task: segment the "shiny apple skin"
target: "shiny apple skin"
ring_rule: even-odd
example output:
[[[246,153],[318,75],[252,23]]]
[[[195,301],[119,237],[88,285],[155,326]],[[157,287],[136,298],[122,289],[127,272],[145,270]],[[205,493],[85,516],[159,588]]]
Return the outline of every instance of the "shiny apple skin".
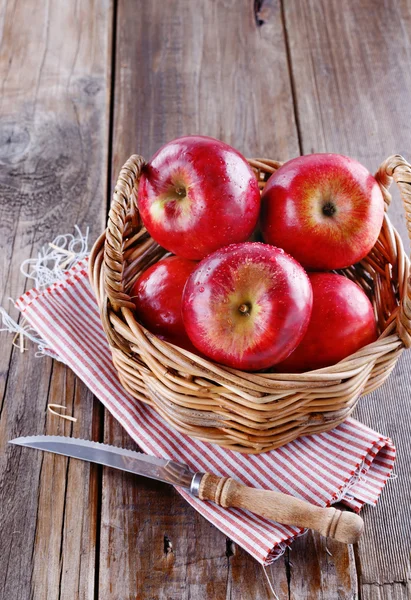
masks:
[[[213,138],[201,136],[186,136],[168,143],[157,152],[143,170],[138,191],[138,206],[143,222],[151,236],[163,247],[177,255],[192,260],[198,260],[219,248],[232,243],[246,241],[253,232],[258,221],[260,206],[260,194],[256,177],[244,157],[229,145]]]
[[[362,289],[356,284],[343,276],[331,273],[310,273],[309,277],[313,292],[313,305],[311,317],[307,331],[300,344],[286,360],[276,367],[277,372],[304,372],[333,365],[347,357],[366,345],[373,342],[377,339],[377,328],[373,308],[368,298]]]
[[[181,314],[182,296],[187,279],[196,267],[198,263],[178,257],[173,256],[164,259],[148,268],[138,279],[133,286],[130,293],[131,298],[136,308],[136,315],[139,321],[150,331],[162,339],[192,351],[192,345],[185,331]]]
[[[332,270],[346,267],[359,261],[366,256],[376,242],[382,226],[384,211],[384,203],[382,193],[376,180],[365,167],[353,159],[338,154],[313,154],[293,159],[286,163],[270,177],[262,194],[261,227],[263,237],[266,242],[282,248],[293,256],[308,270]]]
[[[282,250],[265,244],[253,242],[232,245],[218,250],[201,261],[188,279],[184,290],[182,311],[185,328],[193,344],[204,354],[216,362],[232,367],[248,371],[256,371],[267,368],[282,360],[292,352],[304,335],[310,318],[312,303],[312,291],[308,277],[301,265]]]

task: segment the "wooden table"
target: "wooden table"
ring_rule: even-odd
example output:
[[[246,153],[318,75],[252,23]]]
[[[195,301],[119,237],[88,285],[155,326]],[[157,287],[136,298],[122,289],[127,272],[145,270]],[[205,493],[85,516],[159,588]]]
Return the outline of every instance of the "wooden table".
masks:
[[[398,152],[411,159],[411,2],[406,0],[198,0],[99,0],[65,1],[3,0],[0,9],[0,50],[1,280],[2,306],[29,286],[18,270],[21,262],[58,234],[89,225],[93,241],[104,228],[113,180],[125,159],[136,151],[148,158],[163,143],[182,134],[202,133],[226,140],[248,156],[266,156],[285,160],[301,153],[328,151],[352,155],[374,171],[386,156]],[[65,434],[134,447],[127,435],[68,369],[48,358],[36,358],[33,346],[22,355],[3,333],[0,355],[0,598],[5,600],[108,599],[260,600],[271,597],[261,566],[191,509],[171,487],[79,462],[7,446],[8,439],[27,434]],[[411,597],[410,412],[411,353],[406,353],[384,387],[361,401],[355,417],[393,438],[398,448],[397,480],[388,483],[377,509],[363,509],[366,531],[358,546],[346,547],[309,533],[298,540],[268,571],[280,599],[320,599],[403,600]],[[65,404],[78,421],[73,425],[46,412],[47,403]],[[389,212],[405,241],[406,232],[398,197]]]

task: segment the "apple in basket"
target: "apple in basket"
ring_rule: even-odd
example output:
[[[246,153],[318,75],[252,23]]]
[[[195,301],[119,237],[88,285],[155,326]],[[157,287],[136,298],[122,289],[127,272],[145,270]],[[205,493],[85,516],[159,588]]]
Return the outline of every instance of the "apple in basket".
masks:
[[[181,314],[182,294],[188,277],[196,267],[197,263],[180,257],[172,256],[162,260],[148,268],[137,280],[131,288],[130,296],[136,308],[136,315],[139,320],[148,330],[167,341],[191,351],[195,351],[185,331]]]
[[[283,360],[294,350],[305,334],[310,317],[312,305],[312,291],[308,277],[301,265],[281,249],[261,243],[241,243],[222,248],[203,259],[189,277],[184,290],[182,308],[184,325],[193,344],[204,354],[215,361],[234,368],[255,371],[269,367]]]
[[[343,276],[331,273],[310,273],[309,278],[312,286],[313,296],[313,306],[310,322],[306,333],[298,347],[294,350],[284,362],[277,366],[276,370],[286,372],[301,372],[330,366],[342,360],[377,339],[377,331],[373,308],[368,298],[362,289],[356,284]]]
[[[174,254],[189,259],[198,260],[221,247],[233,243],[246,241],[254,231],[258,220],[260,207],[260,194],[256,177],[244,157],[229,145],[213,138],[201,136],[188,136],[174,140],[160,149],[143,169],[138,191],[138,207],[143,223],[154,240]]]
[[[282,248],[293,256],[306,268],[313,270],[330,270],[343,268],[358,262],[366,256],[376,242],[382,225],[384,210],[383,196],[376,180],[362,165],[353,159],[335,154],[312,154],[293,159],[286,163],[271,176],[264,189],[262,197],[261,229],[265,242]]]

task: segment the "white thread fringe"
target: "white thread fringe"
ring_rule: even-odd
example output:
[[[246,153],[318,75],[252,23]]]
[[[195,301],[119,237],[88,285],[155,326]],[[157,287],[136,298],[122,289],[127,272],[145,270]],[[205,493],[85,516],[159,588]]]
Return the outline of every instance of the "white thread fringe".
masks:
[[[25,345],[25,338],[37,345],[37,352],[35,353],[35,357],[48,356],[56,360],[61,360],[47,345],[47,343],[38,335],[37,331],[26,322],[24,317],[19,324],[11,317],[3,307],[0,307],[0,312],[2,323],[5,327],[0,328],[0,331],[7,331],[15,334],[12,344],[16,347],[19,348],[22,353],[27,349]]]
[[[88,245],[89,227],[83,235],[79,227],[75,224],[75,235],[69,234],[63,234],[58,236],[50,243],[43,246],[39,252],[37,258],[26,259],[20,267],[20,271],[26,278],[34,280],[34,286],[37,290],[42,291],[54,283],[62,279],[66,271],[88,256]],[[30,326],[23,317],[20,323],[16,322],[3,307],[0,307],[0,313],[3,326],[0,331],[7,331],[15,334],[12,344],[20,349],[23,353],[25,349],[25,338],[37,345],[36,357],[47,356],[62,362],[60,358],[47,346],[47,342],[40,337],[35,329]],[[13,300],[9,299],[13,304]]]
[[[333,504],[339,502],[345,498],[352,498],[353,496],[350,491],[356,483],[366,481],[366,476],[368,469],[365,464],[365,461],[362,461],[357,470],[352,476],[348,482],[344,485],[339,494],[334,497],[332,501]]]
[[[26,259],[22,264],[20,268],[21,273],[27,278],[34,280],[36,289],[40,291],[48,287],[52,284],[62,279],[64,273],[80,261],[88,256],[88,242],[89,228],[87,227],[85,235],[83,235],[79,227],[75,224],[76,235],[68,234],[59,235],[50,243],[42,247],[38,254],[37,258]]]

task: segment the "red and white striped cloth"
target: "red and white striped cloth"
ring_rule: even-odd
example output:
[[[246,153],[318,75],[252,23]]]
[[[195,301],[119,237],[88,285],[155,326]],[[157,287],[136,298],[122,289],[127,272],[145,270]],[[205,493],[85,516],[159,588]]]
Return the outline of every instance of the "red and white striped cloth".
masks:
[[[175,431],[150,408],[133,399],[120,385],[111,361],[111,355],[101,326],[96,301],[88,281],[86,261],[71,268],[63,279],[42,292],[30,290],[15,303],[27,320],[48,343],[50,347],[80,377],[133,438],[144,452],[186,463],[194,470],[212,472],[219,475],[232,476],[250,486],[284,492],[322,506],[328,505],[340,500],[358,512],[364,503],[375,505],[382,489],[392,471],[395,458],[395,448],[390,440],[353,419],[349,419],[331,432],[301,438],[268,453],[250,456],[230,451],[189,438]],[[179,489],[184,498],[207,519],[256,558],[262,564],[267,565],[281,555],[287,545],[304,531],[298,528],[281,525],[241,510],[220,508],[212,503],[200,501],[183,490]]]

